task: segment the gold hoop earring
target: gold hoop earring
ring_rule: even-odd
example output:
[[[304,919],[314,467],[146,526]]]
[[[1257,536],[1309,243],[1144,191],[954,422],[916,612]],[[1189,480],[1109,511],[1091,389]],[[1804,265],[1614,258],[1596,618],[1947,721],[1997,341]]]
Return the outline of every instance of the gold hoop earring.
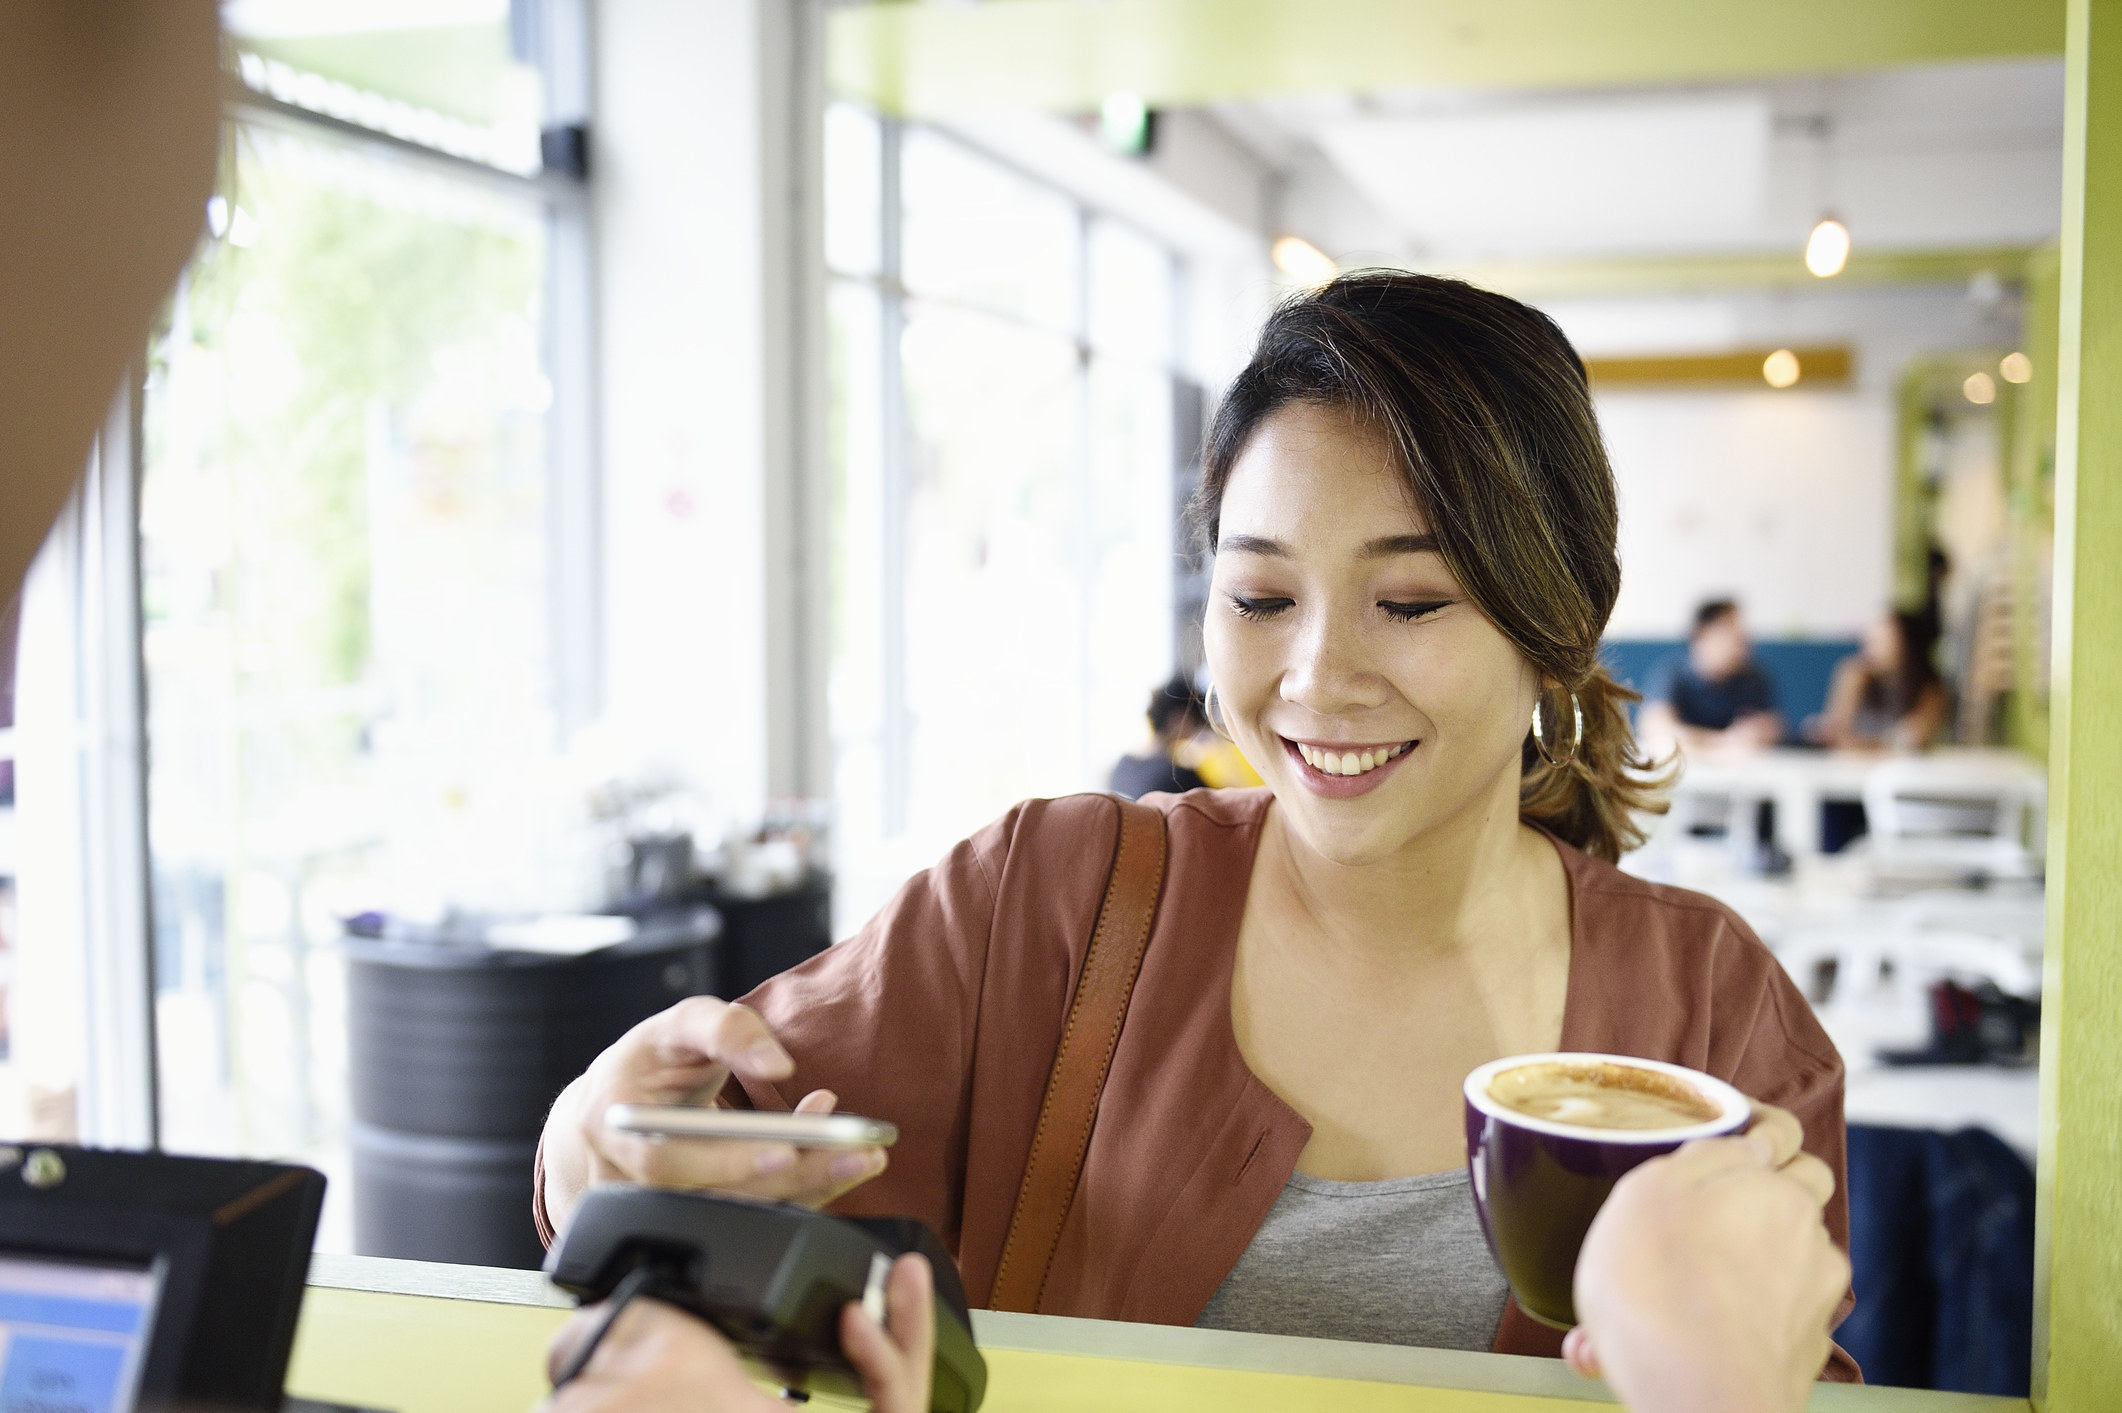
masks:
[[[1234,743],[1234,739],[1225,727],[1217,710],[1215,685],[1211,681],[1203,696],[1203,716],[1213,733],[1228,742]]]
[[[1548,766],[1555,769],[1565,768],[1574,761],[1581,747],[1583,734],[1582,706],[1573,690],[1568,690],[1572,712],[1573,730],[1568,752],[1559,759],[1550,751],[1546,743],[1543,716],[1543,708],[1546,692],[1544,688],[1536,698],[1532,714],[1531,734],[1537,753]]]

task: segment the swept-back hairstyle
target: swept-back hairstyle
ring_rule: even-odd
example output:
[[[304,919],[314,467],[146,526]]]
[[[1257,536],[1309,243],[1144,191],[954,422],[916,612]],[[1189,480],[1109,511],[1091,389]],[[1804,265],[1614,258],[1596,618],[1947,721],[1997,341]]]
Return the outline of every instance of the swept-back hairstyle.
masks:
[[[1206,550],[1216,546],[1223,493],[1235,462],[1254,431],[1273,413],[1296,402],[1343,407],[1382,432],[1444,560],[1472,601],[1557,689],[1542,688],[1547,744],[1561,757],[1572,735],[1571,693],[1582,710],[1582,741],[1559,768],[1542,759],[1528,728],[1522,759],[1521,814],[1579,848],[1610,861],[1644,841],[1638,814],[1662,812],[1670,771],[1658,774],[1636,746],[1624,706],[1637,695],[1613,680],[1599,660],[1599,641],[1619,589],[1616,488],[1579,357],[1549,317],[1515,300],[1454,280],[1396,272],[1350,273],[1284,303],[1268,320],[1252,358],[1223,399],[1210,427],[1201,481],[1188,515]]]

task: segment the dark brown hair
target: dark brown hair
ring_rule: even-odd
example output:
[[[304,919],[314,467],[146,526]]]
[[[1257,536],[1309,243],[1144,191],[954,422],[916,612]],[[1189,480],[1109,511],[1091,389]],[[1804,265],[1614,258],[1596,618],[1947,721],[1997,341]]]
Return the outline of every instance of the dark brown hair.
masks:
[[[1543,760],[1527,730],[1522,769],[1520,814],[1589,853],[1612,861],[1644,839],[1636,814],[1662,812],[1670,771],[1658,776],[1636,746],[1624,705],[1637,695],[1614,681],[1598,659],[1600,638],[1619,589],[1616,491],[1581,361],[1553,321],[1522,303],[1459,281],[1396,272],[1352,273],[1283,303],[1268,320],[1251,360],[1226,394],[1209,429],[1202,478],[1188,515],[1206,550],[1216,545],[1223,489],[1249,437],[1268,416],[1295,402],[1342,406],[1383,432],[1442,556],[1473,602],[1541,673],[1567,691],[1543,690],[1548,744],[1558,757],[1571,736],[1570,692],[1583,710],[1582,740],[1560,768]]]

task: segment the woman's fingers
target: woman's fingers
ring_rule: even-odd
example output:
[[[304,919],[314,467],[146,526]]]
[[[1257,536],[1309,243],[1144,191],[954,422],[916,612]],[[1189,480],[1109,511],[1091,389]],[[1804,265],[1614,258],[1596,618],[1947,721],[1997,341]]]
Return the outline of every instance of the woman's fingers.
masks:
[[[1584,1378],[1599,1378],[1601,1374],[1590,1334],[1584,1326],[1578,1325],[1567,1332],[1563,1344],[1563,1358],[1573,1372]]]
[[[887,1285],[887,1325],[881,1325],[858,1303],[850,1303],[841,1314],[842,1347],[861,1376],[874,1413],[928,1413],[934,1352],[933,1273],[924,1257],[907,1254],[894,1263]]]

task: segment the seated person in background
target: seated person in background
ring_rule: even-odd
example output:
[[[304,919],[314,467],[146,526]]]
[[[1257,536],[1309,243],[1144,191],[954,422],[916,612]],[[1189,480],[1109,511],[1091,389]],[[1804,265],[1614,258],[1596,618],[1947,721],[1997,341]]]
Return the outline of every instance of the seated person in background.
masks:
[[[1948,715],[1949,697],[1933,663],[1934,640],[1925,614],[1894,611],[1882,615],[1866,633],[1859,652],[1843,659],[1835,667],[1825,711],[1804,723],[1807,739],[1835,748],[1921,750],[1935,740]]]
[[[1670,745],[1689,753],[1756,750],[1775,745],[1783,737],[1783,719],[1775,709],[1773,683],[1756,662],[1738,605],[1728,598],[1709,601],[1698,607],[1687,651],[1660,664],[1646,687],[1640,734],[1658,756]]]
[[[1146,712],[1152,736],[1143,755],[1123,755],[1114,767],[1110,779],[1110,790],[1131,800],[1155,792],[1181,793],[1204,786],[1203,778],[1189,766],[1180,764],[1174,753],[1207,727],[1201,703],[1185,676],[1177,674],[1152,692]]]

